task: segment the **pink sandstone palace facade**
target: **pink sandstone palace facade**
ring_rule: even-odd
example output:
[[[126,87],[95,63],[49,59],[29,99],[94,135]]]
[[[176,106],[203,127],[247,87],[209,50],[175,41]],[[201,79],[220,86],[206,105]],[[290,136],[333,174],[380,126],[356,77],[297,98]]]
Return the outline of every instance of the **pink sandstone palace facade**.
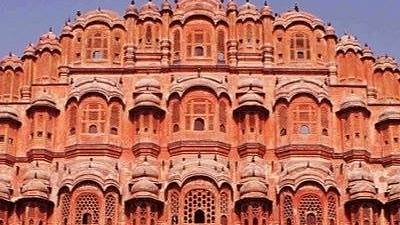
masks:
[[[59,36],[50,31],[28,46],[21,57],[10,54],[0,61],[0,225],[301,225],[398,225],[400,220],[400,108],[399,69],[394,59],[387,56],[375,57],[370,49],[348,33],[338,38],[333,27],[310,14],[296,8],[281,14],[275,14],[267,4],[259,8],[248,2],[238,6],[234,1],[224,2],[213,0],[181,0],[172,4],[165,0],[159,5],[149,2],[137,8],[132,1],[123,16],[103,9],[77,13],[73,21],[67,21]]]

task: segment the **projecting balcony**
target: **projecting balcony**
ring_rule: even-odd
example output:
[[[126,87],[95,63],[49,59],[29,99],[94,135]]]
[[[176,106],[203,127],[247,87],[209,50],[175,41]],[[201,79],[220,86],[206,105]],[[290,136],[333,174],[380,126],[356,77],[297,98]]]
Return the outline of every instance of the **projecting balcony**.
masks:
[[[203,130],[199,131],[194,131],[189,130],[185,131],[181,131],[175,132],[172,135],[168,145],[168,149],[171,155],[176,155],[186,153],[193,153],[197,154],[198,152],[205,153],[216,153],[222,155],[227,156],[230,150],[231,145],[225,141],[228,140],[228,136],[226,132],[206,131]]]

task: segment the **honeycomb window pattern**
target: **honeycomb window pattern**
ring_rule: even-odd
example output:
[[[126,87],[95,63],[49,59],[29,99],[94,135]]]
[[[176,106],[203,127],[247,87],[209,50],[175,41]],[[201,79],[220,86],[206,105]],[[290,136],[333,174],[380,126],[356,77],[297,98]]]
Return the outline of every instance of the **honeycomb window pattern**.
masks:
[[[211,223],[215,223],[216,217],[216,206],[215,208],[216,203],[214,195],[211,191],[206,190],[202,189],[196,189],[192,190],[185,195],[184,209],[184,213],[183,222],[186,223],[195,223],[196,219],[196,214],[201,210],[204,214],[204,222],[209,224]]]
[[[305,194],[305,195],[301,197],[299,210],[300,220],[300,225],[312,225],[310,224],[317,225],[322,225],[322,208],[320,200],[318,196],[314,194]],[[311,222],[310,218],[312,218]]]
[[[86,222],[90,222],[87,224],[98,224],[99,222],[99,216],[100,206],[98,196],[92,193],[86,193],[82,194],[77,198],[76,205],[75,223],[78,224],[82,224],[86,218],[86,221]]]
[[[283,202],[283,212],[284,224],[287,225],[291,225],[293,220],[293,201],[291,197],[289,196],[285,196]]]
[[[111,194],[107,194],[106,199],[106,207],[105,211],[106,217],[106,221],[113,221],[115,220],[116,210],[116,202],[117,202],[115,197]]]
[[[228,195],[226,192],[222,192],[220,196],[220,210],[221,214],[227,214],[228,212],[228,204],[229,200]]]
[[[69,217],[70,205],[70,194],[68,193],[66,193],[62,195],[61,205],[62,205],[61,211],[62,215],[62,220],[66,225]]]
[[[332,225],[336,223],[336,200],[334,196],[329,196],[328,199],[328,218],[330,222],[329,224]]]

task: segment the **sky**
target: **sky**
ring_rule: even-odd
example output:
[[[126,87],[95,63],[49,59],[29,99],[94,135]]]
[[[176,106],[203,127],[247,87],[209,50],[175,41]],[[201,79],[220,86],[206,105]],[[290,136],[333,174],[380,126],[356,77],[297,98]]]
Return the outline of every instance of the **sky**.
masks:
[[[372,49],[377,56],[382,55],[387,55],[400,59],[400,0],[297,0],[298,5],[301,10],[311,13],[325,22],[330,22],[335,29],[338,37],[342,36],[345,32],[356,36],[360,43],[367,43]],[[62,27],[67,18],[73,18],[77,10],[86,11],[101,8],[114,10],[122,15],[129,4],[131,0],[0,0],[0,58],[2,58],[11,52],[19,56],[21,56],[26,46],[30,43],[37,43],[40,36],[45,33],[52,27],[55,33],[59,34]],[[295,1],[285,0],[267,0],[267,2],[274,12],[281,13],[293,8]],[[248,0],[259,7],[263,4],[264,0]],[[144,4],[146,0],[135,0],[138,7]],[[245,2],[242,0],[237,1],[238,6]],[[159,4],[159,0],[154,0],[156,4]]]

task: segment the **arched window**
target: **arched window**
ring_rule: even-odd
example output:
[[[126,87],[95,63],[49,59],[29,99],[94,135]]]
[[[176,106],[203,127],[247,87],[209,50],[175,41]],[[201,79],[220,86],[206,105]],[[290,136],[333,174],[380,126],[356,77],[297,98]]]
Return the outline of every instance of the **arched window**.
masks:
[[[204,56],[204,50],[202,46],[196,46],[194,49],[194,56]]]
[[[301,97],[299,98],[294,100],[291,104],[293,104],[292,112],[293,118],[293,132],[299,134],[315,134],[318,122],[319,121],[315,119],[319,117],[318,116],[316,108],[317,108],[316,104],[312,99],[305,97]]]
[[[226,217],[226,215],[222,215],[221,218],[221,225],[228,225],[227,215]]]
[[[116,220],[116,214],[117,200],[115,196],[114,197],[112,193],[108,193],[106,196],[105,201],[105,215],[107,223],[106,225],[111,225],[112,223],[110,222]]]
[[[78,196],[76,200],[75,213],[75,223],[78,224],[98,224],[99,222],[100,202],[98,196],[92,193],[83,193]]]
[[[198,24],[188,24],[190,25],[186,25],[186,29],[184,33],[186,33],[186,56],[189,58],[195,57],[197,58],[201,57],[202,58],[211,58],[212,42],[211,37],[212,33],[211,29],[210,29],[206,26],[208,25],[202,26]]]
[[[207,99],[200,98],[196,98],[191,100],[187,103],[185,115],[185,129],[188,130],[213,130],[214,128],[214,113],[215,115],[213,103]]]
[[[299,131],[300,134],[309,134],[310,132],[310,128],[306,125],[301,125]]]
[[[246,41],[247,43],[251,43],[252,42],[252,38],[254,38],[253,33],[253,25],[249,23],[247,23],[246,28]]]
[[[300,224],[312,225],[321,224],[322,224],[322,207],[321,202],[318,196],[319,195],[311,194],[306,194],[301,197],[300,202],[299,210],[300,220]]]
[[[87,40],[87,47],[86,58],[90,60],[94,60],[95,61],[105,59],[108,57],[108,36],[99,31],[97,31],[89,35],[89,36]]]
[[[89,132],[88,133],[94,134],[98,132],[97,126],[93,124],[89,126]]]
[[[292,225],[293,215],[294,215],[293,208],[293,201],[291,197],[287,195],[283,197],[283,206],[282,204],[283,210],[282,208],[283,213],[283,217],[285,224],[283,225]]]
[[[308,215],[307,213],[307,217],[306,219],[307,225],[316,225],[316,217],[313,213],[309,213]]]
[[[196,211],[194,217],[195,217],[194,220],[195,223],[205,223],[205,216],[203,210],[199,209],[197,210]]]
[[[145,29],[145,42],[147,43],[151,43],[152,41],[152,30],[150,25],[147,25]]]
[[[328,136],[329,122],[329,118],[328,120],[329,114],[329,109],[326,105],[322,105],[324,106],[321,106],[321,122],[322,132],[321,130],[322,135],[327,136]]]
[[[194,122],[194,130],[200,131],[204,130],[204,120],[201,118],[196,118]]]
[[[174,52],[180,52],[181,50],[180,36],[180,32],[179,30],[175,30],[173,34],[173,38],[174,42],[173,49]]]
[[[336,223],[336,207],[337,209],[336,198],[332,195],[328,197],[328,211],[329,225],[335,225]]]
[[[311,58],[310,49],[310,45],[308,37],[305,34],[301,33],[297,33],[292,36],[292,37],[290,41],[290,56],[291,60],[310,60]]]
[[[118,134],[118,130],[120,123],[120,107],[118,105],[114,105],[111,107],[110,124],[110,133],[115,135]]]
[[[180,104],[178,100],[172,100],[171,103],[171,112],[172,116],[171,116],[173,132],[175,132],[179,131],[180,115]]]
[[[203,189],[195,189],[188,192],[185,196],[184,204],[185,204],[184,208],[184,212],[183,223],[206,223],[208,224],[216,222],[215,213],[216,209],[215,198],[214,194],[211,191]]]
[[[75,106],[71,106],[69,110],[69,135],[74,135],[76,132],[77,116],[77,107]]]
[[[287,107],[285,106],[280,106],[278,110],[278,119],[280,136],[284,136],[287,135],[287,124],[288,120],[287,113]]]
[[[220,130],[222,132],[226,132],[226,126],[225,128],[227,121],[227,116],[226,118],[227,112],[227,105],[224,101],[220,101],[219,106],[219,114]]]
[[[93,223],[91,221],[91,214],[89,213],[85,213],[84,215],[83,213],[82,220],[82,224],[86,224],[84,225],[89,224]]]
[[[62,194],[61,195],[61,215],[63,223],[63,225],[67,225],[68,223],[68,219],[70,215],[69,216],[70,210],[70,194],[68,193],[64,193]]]
[[[105,129],[106,117],[106,108],[103,104],[95,102],[91,102],[83,106],[82,114],[82,132],[85,133],[104,133]]]

